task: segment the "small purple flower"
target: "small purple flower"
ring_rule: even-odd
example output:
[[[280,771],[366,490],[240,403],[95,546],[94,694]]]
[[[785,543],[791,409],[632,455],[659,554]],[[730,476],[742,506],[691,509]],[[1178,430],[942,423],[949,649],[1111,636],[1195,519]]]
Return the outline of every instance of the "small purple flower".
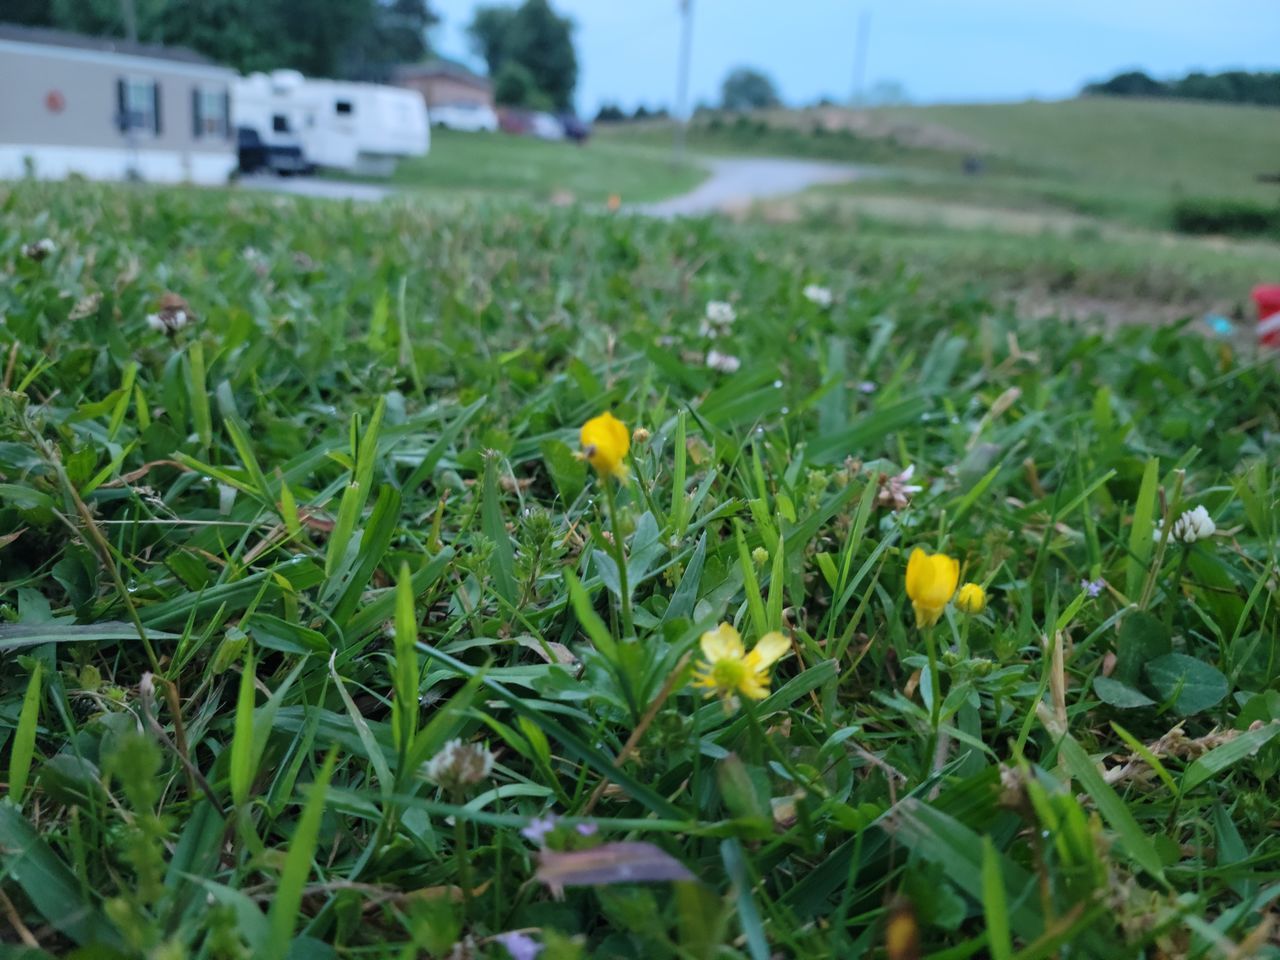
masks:
[[[513,960],[534,960],[543,949],[543,945],[539,943],[527,935],[517,931],[513,931],[499,935],[493,938],[503,945]]]
[[[1081,588],[1092,598],[1098,597],[1102,592],[1106,585],[1105,580],[1101,578],[1095,580],[1081,579]]]
[[[557,824],[557,818],[553,813],[546,816],[532,819],[526,827],[522,828],[520,832],[525,838],[538,845],[542,845],[547,834],[554,830]]]
[[[576,825],[575,829],[578,834],[584,837],[589,837],[595,835],[598,831],[598,825],[594,823],[585,822]]]

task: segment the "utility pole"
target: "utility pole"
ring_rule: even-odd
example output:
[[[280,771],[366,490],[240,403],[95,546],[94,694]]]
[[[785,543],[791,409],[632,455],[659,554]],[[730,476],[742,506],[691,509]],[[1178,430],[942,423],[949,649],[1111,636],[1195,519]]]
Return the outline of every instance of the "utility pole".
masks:
[[[121,0],[122,14],[124,24],[126,39],[131,42],[137,42],[137,25],[135,4],[134,0]]]
[[[865,82],[871,19],[870,12],[864,10],[859,17],[855,43],[853,104],[858,105],[863,103],[865,96]]]
[[[688,91],[691,51],[692,27],[692,0],[679,0],[682,19],[681,41],[678,66],[676,118],[675,136],[673,148],[673,162],[675,166],[683,166],[685,159],[686,141],[690,115],[688,104]]]

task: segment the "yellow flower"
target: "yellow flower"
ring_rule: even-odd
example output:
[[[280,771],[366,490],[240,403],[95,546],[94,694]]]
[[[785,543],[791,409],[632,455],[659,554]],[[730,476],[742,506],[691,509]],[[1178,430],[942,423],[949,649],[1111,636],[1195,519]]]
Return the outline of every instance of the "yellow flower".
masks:
[[[935,624],[956,591],[959,572],[958,561],[944,554],[931,555],[919,548],[912,551],[909,559],[906,576],[906,591],[913,604],[918,627],[927,627]]]
[[[607,411],[591,419],[581,427],[580,440],[582,448],[581,456],[589,462],[601,476],[608,474],[625,481],[628,474],[624,461],[630,446],[630,435],[625,424]]]
[[[971,615],[979,615],[986,607],[986,593],[981,585],[970,582],[961,586],[955,600],[956,607],[964,613]]]
[[[745,650],[739,633],[730,623],[722,623],[715,629],[701,635],[700,644],[705,660],[699,663],[694,680],[695,686],[705,688],[708,696],[717,694],[728,699],[738,693],[755,700],[765,699],[769,692],[769,668],[790,652],[790,640],[780,632],[771,632],[762,637],[748,654]]]

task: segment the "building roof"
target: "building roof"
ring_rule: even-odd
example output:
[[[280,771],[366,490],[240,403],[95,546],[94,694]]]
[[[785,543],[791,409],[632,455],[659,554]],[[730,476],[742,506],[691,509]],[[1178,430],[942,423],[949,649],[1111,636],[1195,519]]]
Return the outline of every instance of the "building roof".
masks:
[[[55,29],[0,23],[0,40],[148,58],[202,66],[217,67],[221,65],[188,48],[134,42],[114,37],[93,37]]]
[[[459,62],[443,59],[434,59],[419,63],[399,65],[394,72],[394,79],[401,80],[435,77],[445,77],[480,88],[487,90],[492,86],[489,78],[479,75]]]

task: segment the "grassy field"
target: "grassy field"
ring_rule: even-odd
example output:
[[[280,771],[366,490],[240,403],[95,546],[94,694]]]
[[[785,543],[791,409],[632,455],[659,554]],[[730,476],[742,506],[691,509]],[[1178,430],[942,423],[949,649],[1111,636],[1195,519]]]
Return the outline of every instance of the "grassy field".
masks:
[[[1280,126],[1275,109],[1189,102],[1094,98],[1061,102],[892,108],[852,112],[833,108],[802,111],[767,111],[749,118],[708,118],[695,123],[690,142],[704,152],[760,152],[875,164],[910,172],[912,176],[840,188],[846,193],[918,197],[927,202],[941,198],[1001,209],[1046,210],[1085,215],[1148,228],[1167,228],[1171,205],[1182,197],[1239,198],[1269,205],[1280,204],[1280,185],[1257,182],[1258,174],[1280,174]],[[659,142],[670,134],[659,125],[615,126],[601,137],[636,143]],[[960,167],[968,155],[983,158],[983,173],[965,176]]]
[[[438,129],[433,132],[432,147],[428,157],[400,163],[392,182],[400,186],[421,189],[434,196],[461,197],[487,196],[516,197],[541,201],[554,199],[602,203],[615,193],[625,202],[647,202],[684,192],[696,186],[706,174],[696,165],[672,168],[668,148],[636,149],[606,141],[593,140],[580,147],[568,142],[550,142],[501,134],[470,134]]]
[[[1280,614],[1274,600],[1280,530],[1280,367],[1250,347],[1171,327],[1033,321],[970,286],[931,283],[853,233],[808,224],[670,223],[516,204],[445,210],[412,197],[366,206],[210,191],[24,184],[0,187],[0,776],[0,951],[20,958],[662,958],[1277,957]]]

